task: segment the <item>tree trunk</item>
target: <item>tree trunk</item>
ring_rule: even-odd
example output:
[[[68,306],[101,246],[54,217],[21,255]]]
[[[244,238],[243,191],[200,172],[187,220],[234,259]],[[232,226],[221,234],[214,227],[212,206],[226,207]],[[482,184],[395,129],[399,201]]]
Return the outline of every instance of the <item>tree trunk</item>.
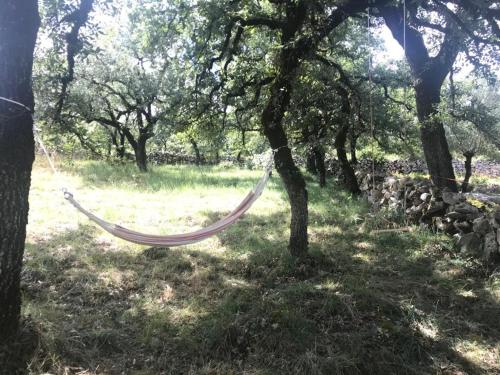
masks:
[[[19,323],[21,302],[20,287],[20,279],[29,206],[28,201],[32,165],[34,158],[34,143],[32,129],[33,123],[31,115],[28,110],[0,99],[0,268],[0,342],[4,342],[8,337],[17,332]],[[37,0],[1,0],[0,8],[0,96],[14,100],[33,110],[34,104],[32,88],[32,73],[33,55],[39,23]]]
[[[340,161],[341,167],[345,180],[345,187],[354,195],[359,195],[361,192],[354,170],[347,157],[346,147],[347,139],[350,129],[350,125],[349,121],[351,113],[351,106],[348,91],[340,85],[335,88],[341,99],[341,116],[339,116],[340,127],[336,135],[334,143],[339,161]]]
[[[446,187],[455,192],[458,191],[452,164],[452,160],[447,141],[443,124],[437,116],[437,107],[440,102],[440,86],[436,86],[433,82],[429,82],[425,79],[420,79],[415,86],[416,94],[416,101],[417,113],[420,124],[420,135],[425,158],[432,181],[437,186],[442,187]]]
[[[148,138],[141,135],[140,135],[137,141],[136,146],[134,149],[135,158],[137,167],[138,167],[141,172],[147,172],[148,168],[147,167],[147,156],[146,145]]]
[[[315,149],[310,149],[307,151],[306,160],[306,170],[310,173],[315,175],[318,174],[318,170],[316,166],[316,156],[314,150]]]
[[[279,65],[278,73],[271,87],[270,96],[261,116],[261,120],[264,132],[272,148],[277,150],[274,156],[275,166],[283,182],[288,195],[291,207],[291,215],[289,249],[292,256],[301,257],[307,256],[308,246],[308,196],[305,181],[299,169],[294,163],[286,134],[282,125],[283,118],[290,102],[292,88],[300,62],[300,56],[303,51],[296,46],[290,47],[291,42],[301,29],[306,16],[307,6],[304,1],[289,2],[286,7],[287,20],[282,29],[281,41],[283,46],[278,57]]]
[[[195,159],[195,164],[198,166],[202,164],[202,159],[200,151],[196,141],[195,142],[194,138],[190,138],[189,140],[192,146],[195,153],[196,161]]]
[[[121,160],[123,160],[125,156],[125,136],[122,132],[118,132],[119,137],[119,141],[116,147],[116,151],[117,157]]]
[[[356,195],[362,194],[354,171],[354,170],[347,157],[346,146],[347,137],[349,130],[349,124],[343,124],[337,133],[334,144],[336,149],[337,155],[341,165],[343,175],[345,179],[345,185],[351,194]]]
[[[357,137],[354,133],[354,131],[351,131],[350,138],[350,153],[351,159],[350,161],[351,165],[356,165],[358,162],[356,151],[357,143]]]
[[[420,135],[425,158],[432,181],[437,187],[446,187],[455,192],[457,188],[451,158],[443,125],[437,116],[437,107],[440,102],[440,91],[444,80],[451,70],[460,49],[460,42],[457,38],[460,34],[454,27],[454,23],[450,22],[447,26],[447,30],[440,44],[438,55],[430,57],[422,32],[411,22],[415,14],[409,16],[406,23],[403,14],[403,6],[399,5],[379,8],[385,22],[400,45],[405,47],[405,55],[411,70],[415,88],[417,113],[420,126]],[[417,7],[411,7],[406,10],[411,13],[416,11]]]
[[[472,175],[472,158],[474,157],[475,153],[472,151],[468,151],[463,153],[463,155],[465,158],[465,174],[463,182],[461,188],[462,193],[466,193],[468,189],[469,185],[469,181]]]
[[[314,149],[315,163],[316,168],[318,172],[319,178],[319,186],[321,187],[325,187],[326,185],[326,175],[325,158],[324,154],[320,149],[319,147],[315,147]]]

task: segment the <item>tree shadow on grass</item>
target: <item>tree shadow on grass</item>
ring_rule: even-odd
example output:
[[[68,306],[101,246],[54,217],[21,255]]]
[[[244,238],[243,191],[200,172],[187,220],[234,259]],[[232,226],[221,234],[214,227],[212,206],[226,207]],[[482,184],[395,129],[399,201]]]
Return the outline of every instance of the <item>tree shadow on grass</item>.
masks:
[[[311,242],[311,258],[306,262],[298,262],[287,253],[288,216],[281,212],[263,216],[249,214],[217,237],[224,251],[211,252],[192,250],[188,247],[172,249],[152,249],[142,252],[104,242],[98,238],[93,227],[85,226],[28,246],[23,279],[24,311],[39,329],[40,338],[29,366],[32,372],[75,373],[86,371],[94,373],[238,374],[242,373],[341,374],[451,374],[466,370],[470,375],[488,372],[462,355],[453,344],[460,340],[475,340],[483,345],[494,346],[499,324],[492,317],[500,315],[499,307],[484,291],[481,277],[472,275],[470,288],[478,296],[472,300],[459,293],[461,274],[445,279],[437,273],[442,254],[422,249],[433,241],[417,233],[374,237],[356,230],[341,212],[328,219],[323,212],[311,212],[311,233],[323,233],[334,227],[342,229]],[[220,213],[207,212],[207,223],[220,219]]]
[[[368,373],[372,374],[433,373],[453,374],[466,372],[471,374],[496,373],[499,369],[495,350],[500,334],[499,323],[500,305],[486,292],[484,274],[473,274],[473,269],[464,263],[456,267],[464,272],[444,279],[438,271],[461,259],[453,254],[451,259],[443,260],[450,255],[430,233],[401,234],[373,236],[348,227],[342,215],[337,222],[344,229],[326,241],[311,244],[311,260],[305,264],[294,263],[286,252],[286,243],[283,239],[284,230],[277,232],[282,240],[262,242],[256,250],[252,233],[260,231],[259,219],[246,214],[245,232],[233,226],[220,236],[228,250],[237,254],[246,253],[252,269],[264,268],[256,275],[245,275],[250,281],[256,279],[260,294],[251,298],[261,302],[262,296],[273,295],[279,303],[277,309],[286,311],[293,327],[303,325],[303,330],[312,333],[313,340],[309,341],[301,336],[301,345],[282,349],[277,346],[268,347],[259,340],[251,347],[260,353],[256,356],[270,368],[275,368],[276,359],[292,373]],[[272,313],[259,314],[252,308],[245,314],[251,322],[254,315],[266,320]],[[324,310],[325,300],[344,308],[329,313]],[[471,345],[471,350],[484,351],[477,357],[464,355],[468,350],[463,345]],[[316,218],[313,211],[310,222],[321,222],[322,216]],[[468,285],[469,297],[462,294],[464,283]],[[272,222],[282,221],[282,214],[275,218],[267,218]],[[244,320],[245,313],[240,311],[236,321]],[[282,322],[273,322],[279,327],[290,327]],[[290,294],[295,296],[289,300],[283,297]],[[311,232],[318,230],[312,225]]]

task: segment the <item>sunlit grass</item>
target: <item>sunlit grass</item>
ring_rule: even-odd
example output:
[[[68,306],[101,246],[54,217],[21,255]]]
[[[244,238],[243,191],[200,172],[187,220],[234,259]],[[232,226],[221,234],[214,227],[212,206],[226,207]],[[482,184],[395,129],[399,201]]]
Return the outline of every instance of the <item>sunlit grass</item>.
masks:
[[[57,190],[57,182],[43,162],[37,162],[33,175],[28,239],[23,276],[23,315],[38,328],[39,348],[31,357],[30,373],[141,374],[401,374],[446,373],[444,370],[495,374],[500,372],[498,347],[500,304],[499,279],[475,261],[458,257],[447,238],[424,231],[375,235],[369,231],[378,219],[363,200],[354,199],[331,184],[322,189],[308,176],[310,207],[310,259],[298,263],[287,251],[289,215],[287,200],[279,180],[275,175],[261,198],[241,220],[220,235],[194,245],[170,249],[146,248],[115,239],[96,227],[67,204]],[[61,169],[64,181],[83,205],[111,221],[150,233],[179,233],[204,227],[235,207],[260,176],[261,172],[234,168],[177,166],[154,167],[148,174],[138,173],[133,165],[113,165],[100,162],[77,162]]]

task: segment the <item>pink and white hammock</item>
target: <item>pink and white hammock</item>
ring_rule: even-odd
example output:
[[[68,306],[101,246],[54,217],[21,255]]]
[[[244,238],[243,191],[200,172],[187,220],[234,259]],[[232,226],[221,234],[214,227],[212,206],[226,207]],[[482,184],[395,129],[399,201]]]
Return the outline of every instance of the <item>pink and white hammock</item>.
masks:
[[[220,220],[206,227],[199,230],[184,234],[164,235],[155,235],[142,233],[128,229],[116,224],[110,223],[100,218],[84,208],[76,201],[72,193],[65,191],[64,194],[65,198],[78,210],[103,229],[108,232],[117,237],[127,241],[143,245],[168,247],[192,244],[206,239],[224,230],[238,220],[253,204],[261,195],[271,175],[273,158],[271,156],[263,175],[256,185],[243,200],[238,207],[229,214]]]
[[[76,201],[72,193],[63,187],[64,196],[74,207],[106,231],[119,238],[135,243],[150,246],[164,246],[164,247],[185,245],[195,243],[206,239],[224,230],[240,218],[253,204],[261,195],[269,179],[272,170],[274,153],[279,149],[274,149],[267,164],[263,175],[254,188],[248,194],[236,209],[220,220],[202,229],[190,233],[171,235],[154,235],[141,233],[136,231],[130,230],[119,225],[107,222],[84,208]],[[60,176],[49,154],[37,132],[33,110],[24,104],[9,98],[0,96],[0,101],[6,102],[17,106],[29,112],[33,120],[33,130],[34,136],[46,156],[49,165],[56,176]]]

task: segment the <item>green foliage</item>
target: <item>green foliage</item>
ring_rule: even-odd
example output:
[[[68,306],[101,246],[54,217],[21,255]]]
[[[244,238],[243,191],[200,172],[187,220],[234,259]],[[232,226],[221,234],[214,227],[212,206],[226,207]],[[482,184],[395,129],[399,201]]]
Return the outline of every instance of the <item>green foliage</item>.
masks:
[[[445,98],[440,109],[440,113],[447,128],[450,144],[453,150],[460,154],[472,151],[477,155],[490,158],[494,160],[500,158],[500,112],[497,105],[499,98],[497,85],[491,85],[482,79],[474,82],[466,81],[451,85],[445,94]]]

